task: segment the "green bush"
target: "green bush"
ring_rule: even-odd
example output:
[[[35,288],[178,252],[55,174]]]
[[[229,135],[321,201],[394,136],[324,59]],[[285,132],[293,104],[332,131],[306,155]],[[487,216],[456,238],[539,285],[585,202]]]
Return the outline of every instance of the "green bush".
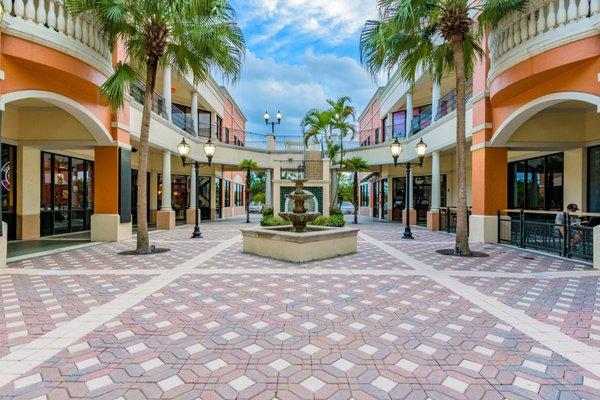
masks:
[[[274,211],[272,207],[267,207],[265,206],[262,211],[262,216],[265,217],[270,217],[274,216]]]
[[[309,224],[312,225],[317,226],[334,227],[345,227],[345,221],[343,215],[332,215],[330,216],[319,216]]]
[[[343,216],[343,214],[340,208],[336,207],[331,207],[329,211],[330,212],[330,216]]]
[[[278,216],[268,215],[262,217],[260,223],[261,226],[278,226],[291,225],[291,223]]]

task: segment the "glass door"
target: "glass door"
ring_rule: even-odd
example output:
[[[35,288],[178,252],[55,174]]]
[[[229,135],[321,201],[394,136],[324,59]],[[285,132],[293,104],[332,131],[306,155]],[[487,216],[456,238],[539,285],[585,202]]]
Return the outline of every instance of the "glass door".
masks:
[[[381,201],[382,207],[381,218],[385,220],[387,219],[388,211],[388,179],[385,179],[381,181]]]
[[[374,181],[373,184],[373,203],[372,208],[373,206],[372,214],[373,218],[379,218],[380,216],[380,205],[381,207],[380,190],[379,181]]]
[[[406,181],[404,177],[400,177],[398,178],[393,178],[393,195],[392,199],[393,203],[393,212],[392,219],[395,221],[402,221],[402,211],[404,210],[405,198],[405,183]]]
[[[206,220],[210,220],[211,216],[211,205],[210,201],[211,183],[211,177],[201,176],[199,179],[197,191],[199,198],[199,208],[201,212],[201,219]]]

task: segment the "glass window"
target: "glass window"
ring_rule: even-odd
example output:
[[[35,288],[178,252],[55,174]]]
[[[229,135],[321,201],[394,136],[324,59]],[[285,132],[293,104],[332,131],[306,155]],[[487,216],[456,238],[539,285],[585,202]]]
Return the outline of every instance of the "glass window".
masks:
[[[1,144],[1,164],[2,202],[2,220],[8,224],[8,239],[12,240],[16,238],[16,175],[17,163],[16,156],[17,150],[16,146],[5,144]]]
[[[561,153],[509,163],[509,188],[509,194],[508,204],[510,208],[517,208],[554,211],[563,209],[563,193],[564,155]]]
[[[199,135],[203,137],[210,137],[211,129],[211,113],[208,111],[202,110],[198,110],[199,120]]]
[[[42,210],[52,208],[52,155],[48,153],[42,153],[42,185],[41,202],[41,206]]]
[[[225,180],[224,191],[224,207],[230,207],[231,205],[231,182],[227,180]]]
[[[370,183],[365,183],[360,186],[360,206],[363,207],[368,207],[370,202]]]
[[[600,146],[588,148],[588,212],[600,212]]]
[[[394,138],[406,138],[406,131],[405,127],[406,121],[406,112],[404,109],[403,111],[395,112],[393,114],[393,126],[392,133]]]

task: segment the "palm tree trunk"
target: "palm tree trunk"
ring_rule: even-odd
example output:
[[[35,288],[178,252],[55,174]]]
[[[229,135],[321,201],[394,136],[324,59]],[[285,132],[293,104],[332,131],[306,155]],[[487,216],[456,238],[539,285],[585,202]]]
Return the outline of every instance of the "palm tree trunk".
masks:
[[[358,172],[355,172],[354,175],[354,224],[358,224],[358,206],[359,202],[358,189]]]
[[[456,165],[458,185],[457,208],[457,217],[455,251],[457,255],[469,256],[471,253],[469,246],[469,241],[467,199],[467,182],[466,159],[466,145],[465,86],[465,67],[463,49],[464,44],[462,40],[455,40],[453,43],[456,80],[456,113],[457,119],[456,142]]]
[[[157,71],[157,61],[149,61],[147,67],[143,110],[139,144],[139,148],[137,200],[137,245],[136,250],[138,254],[149,254],[151,251],[149,239],[147,213],[148,208],[147,199],[147,177],[149,150],[149,135],[151,115]],[[163,179],[168,179],[171,177],[163,177]]]
[[[330,201],[330,208],[337,208],[338,206],[338,184],[339,186],[338,179],[338,174],[337,169],[333,169],[332,168],[330,176],[331,174],[330,180],[331,178],[331,186],[332,188],[330,192],[331,196]]]
[[[246,223],[250,223],[250,213],[249,209],[250,201],[250,196],[251,186],[250,188],[251,182],[251,173],[250,169],[248,169],[246,175],[246,182],[245,199],[246,217],[247,215]]]

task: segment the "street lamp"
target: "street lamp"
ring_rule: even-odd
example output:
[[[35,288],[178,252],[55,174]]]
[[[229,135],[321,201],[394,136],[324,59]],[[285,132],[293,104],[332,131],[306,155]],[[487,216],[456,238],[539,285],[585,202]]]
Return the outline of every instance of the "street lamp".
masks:
[[[265,122],[268,126],[270,123],[272,130],[272,134],[276,133],[275,132],[275,125],[277,125],[281,124],[282,116],[283,118],[282,114],[278,109],[276,116],[276,121],[270,121],[270,115],[268,111],[265,112],[264,117]]]
[[[414,239],[410,226],[410,213],[409,201],[410,197],[409,194],[411,190],[411,171],[413,166],[417,166],[421,167],[423,164],[424,158],[427,151],[427,144],[421,138],[415,149],[418,158],[418,162],[407,161],[404,165],[406,169],[405,202],[405,229],[403,239]],[[399,157],[403,150],[403,145],[396,139],[390,146],[391,151],[395,166],[397,166]]]
[[[177,145],[177,149],[182,161],[183,167],[194,166],[195,182],[197,188],[199,177],[200,167],[203,165],[211,166],[214,155],[216,150],[216,146],[212,142],[209,137],[208,141],[203,145],[203,149],[208,161],[207,163],[201,163],[197,161],[187,161],[190,153],[190,146],[183,137],[182,142]],[[191,237],[195,239],[203,237],[199,227],[199,196],[196,190],[195,202],[196,206],[194,234]]]

